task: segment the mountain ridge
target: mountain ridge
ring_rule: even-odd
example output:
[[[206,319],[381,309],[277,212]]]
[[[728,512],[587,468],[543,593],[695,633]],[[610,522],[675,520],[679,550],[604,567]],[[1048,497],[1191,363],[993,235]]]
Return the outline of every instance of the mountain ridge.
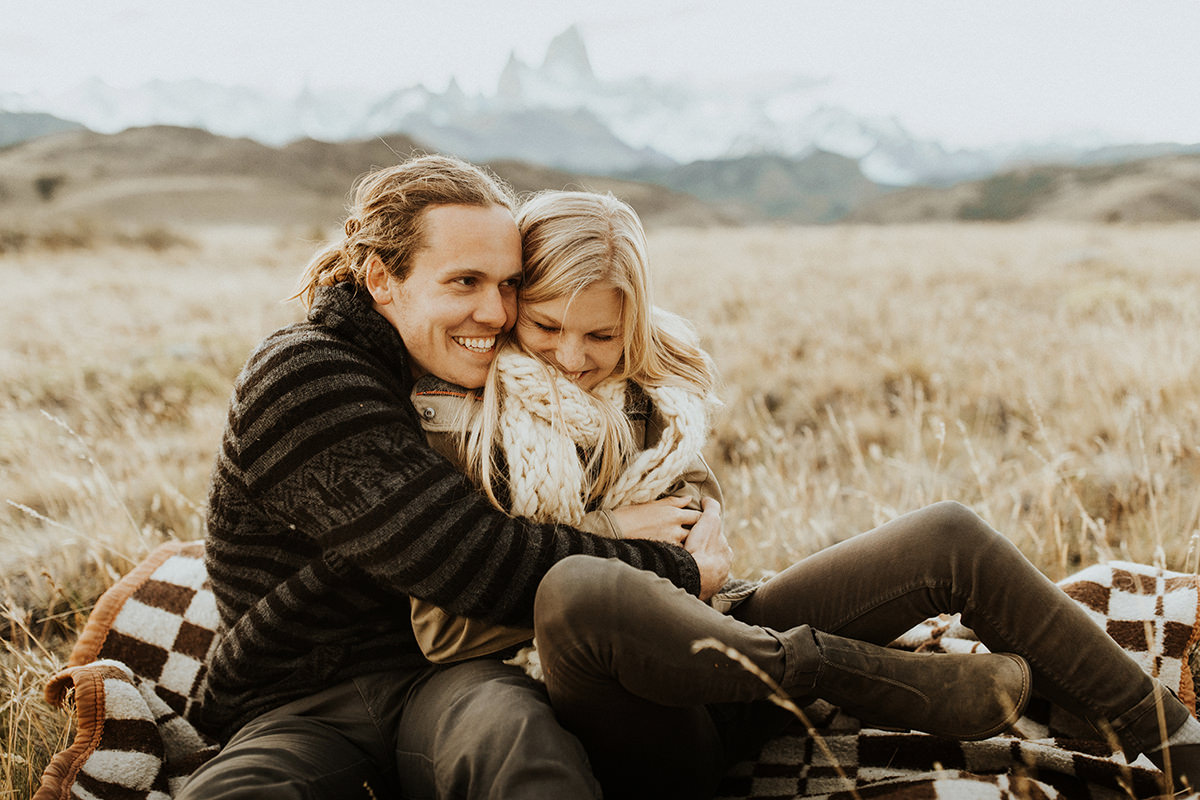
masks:
[[[885,194],[893,189],[874,183],[865,176],[857,160],[817,149],[799,160],[773,154],[749,155],[731,159],[692,162],[681,166],[652,170],[642,169],[627,176],[653,182],[717,204],[748,222],[766,219],[777,222],[812,223],[827,223],[839,221],[865,201]]]
[[[337,143],[308,139],[273,148],[248,138],[223,137],[201,129],[172,126],[147,126],[109,135],[85,130],[48,135],[0,151],[0,210],[10,219],[37,226],[74,218],[98,224],[265,224],[324,227],[341,221],[354,180],[372,169],[400,162],[409,155],[431,151],[415,139],[400,135]],[[732,225],[737,220],[716,206],[664,187],[631,180],[563,171],[521,161],[497,160],[488,165],[519,193],[561,188],[583,188],[614,193],[634,206],[648,225]]]
[[[16,112],[0,110],[0,149],[46,135],[65,131],[85,129],[81,123],[61,118],[45,112]]]
[[[1163,155],[1130,161],[1087,164],[1080,166],[1054,165],[1031,165],[943,188],[908,188],[867,200],[844,218],[845,222],[886,224],[940,221],[975,221],[1008,222],[1041,219],[1115,223],[1175,222],[1200,220],[1200,153]]]

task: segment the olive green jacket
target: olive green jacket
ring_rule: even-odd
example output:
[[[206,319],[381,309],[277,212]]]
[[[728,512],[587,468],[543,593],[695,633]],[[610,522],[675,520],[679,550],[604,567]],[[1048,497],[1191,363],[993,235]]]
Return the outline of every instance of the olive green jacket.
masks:
[[[451,662],[513,649],[532,639],[532,630],[508,628],[452,615],[435,605],[413,598],[411,604],[412,620],[417,639],[427,658],[438,663]],[[461,470],[463,466],[459,443],[469,417],[470,404],[477,402],[469,391],[431,376],[425,376],[417,381],[410,396],[429,444]],[[689,507],[699,510],[704,496],[723,501],[720,487],[704,459],[699,454],[664,495],[689,496]],[[625,408],[630,420],[634,439],[644,448],[652,446],[662,434],[665,422],[655,413],[648,396],[636,384],[630,383]],[[608,538],[623,538],[618,522],[606,509],[586,513],[578,529]]]

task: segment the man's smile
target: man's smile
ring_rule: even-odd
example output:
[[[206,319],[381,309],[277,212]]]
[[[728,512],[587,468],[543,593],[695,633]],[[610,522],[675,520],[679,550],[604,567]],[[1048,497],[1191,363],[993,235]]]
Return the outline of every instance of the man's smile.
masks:
[[[466,349],[472,352],[481,354],[490,352],[494,349],[496,341],[496,336],[486,337],[470,337],[452,336],[451,338],[457,343]]]

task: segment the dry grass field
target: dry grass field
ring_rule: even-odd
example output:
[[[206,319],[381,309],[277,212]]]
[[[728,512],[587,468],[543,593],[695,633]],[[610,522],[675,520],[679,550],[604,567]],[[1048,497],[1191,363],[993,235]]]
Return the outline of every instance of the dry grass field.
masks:
[[[655,229],[650,236],[660,303],[693,318],[724,373],[726,405],[708,450],[727,494],[727,526],[742,576],[758,576],[919,505],[951,497],[976,508],[1055,580],[1101,559],[1124,558],[1195,570],[1193,542],[1200,520],[1200,224],[1144,227],[1031,223],[1010,225],[849,226],[782,229]],[[0,255],[0,323],[0,610],[0,798],[28,798],[51,753],[68,743],[67,716],[40,701],[41,686],[63,663],[76,631],[100,592],[162,540],[201,538],[207,478],[233,377],[258,338],[298,315],[297,304],[283,302],[314,245],[309,230],[229,228],[190,231],[160,248],[107,242],[87,248],[28,247]]]

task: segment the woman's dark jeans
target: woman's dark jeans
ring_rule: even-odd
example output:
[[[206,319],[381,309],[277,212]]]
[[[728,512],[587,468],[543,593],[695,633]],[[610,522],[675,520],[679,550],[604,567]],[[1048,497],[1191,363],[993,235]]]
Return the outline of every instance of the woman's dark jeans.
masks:
[[[921,509],[813,555],[767,581],[729,616],[722,615],[664,580],[614,561],[576,555],[561,562],[544,578],[536,601],[536,633],[552,703],[565,725],[582,739],[608,796],[703,797],[711,794],[724,768],[728,733],[705,705],[759,701],[769,693],[762,681],[715,650],[692,651],[693,641],[713,637],[742,653],[784,688],[810,687],[819,657],[810,629],[884,645],[930,616],[957,612],[991,651],[1022,654],[1033,668],[1035,691],[1114,735],[1130,755],[1152,748],[1185,722],[1188,710],[1139,667],[1083,610],[1035,567],[1008,541],[962,504],[947,502]]]

